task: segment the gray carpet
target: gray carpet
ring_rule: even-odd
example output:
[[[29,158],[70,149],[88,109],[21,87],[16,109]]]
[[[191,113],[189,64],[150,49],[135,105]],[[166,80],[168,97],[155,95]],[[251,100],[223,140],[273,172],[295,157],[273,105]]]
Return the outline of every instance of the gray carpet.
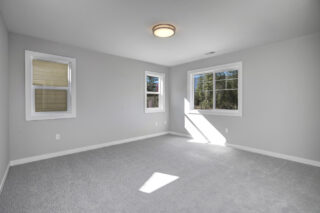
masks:
[[[220,213],[247,213],[254,212],[283,213],[287,212],[320,213],[320,168],[305,165],[228,148],[202,144],[189,143],[186,138],[171,136],[163,136],[155,138],[57,158],[11,167],[0,198],[0,213],[45,213],[72,212],[76,213],[103,212],[114,212],[147,213],[165,212],[176,213],[180,212],[209,213],[215,212]],[[158,172],[178,176],[177,180],[149,194],[138,190],[154,172]]]

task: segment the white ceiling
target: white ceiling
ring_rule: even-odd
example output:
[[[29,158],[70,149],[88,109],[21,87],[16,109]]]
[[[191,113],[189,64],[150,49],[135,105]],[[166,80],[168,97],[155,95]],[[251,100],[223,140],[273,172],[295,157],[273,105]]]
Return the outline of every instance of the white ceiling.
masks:
[[[175,65],[206,57],[205,53],[215,50],[217,55],[267,43],[299,36],[320,31],[320,0],[315,0],[1,0],[0,9],[10,32],[18,33],[82,47],[98,51],[168,66]],[[159,23],[172,23],[178,28],[175,36],[167,39],[161,39],[153,36],[151,30],[152,26]]]

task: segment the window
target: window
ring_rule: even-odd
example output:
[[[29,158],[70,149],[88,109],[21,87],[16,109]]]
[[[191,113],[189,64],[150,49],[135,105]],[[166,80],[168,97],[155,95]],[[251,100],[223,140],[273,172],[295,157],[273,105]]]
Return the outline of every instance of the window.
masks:
[[[159,112],[164,112],[164,101],[165,103],[164,94],[164,80],[165,74],[163,73],[157,73],[145,71],[145,111],[146,113]]]
[[[69,118],[76,117],[76,113],[75,72],[75,60],[76,59],[29,51],[25,51],[25,83],[26,91],[25,89],[26,101],[26,120],[41,120],[48,119]]]
[[[241,85],[242,79],[242,62],[236,63],[202,69],[190,71],[188,75],[190,108],[190,113],[204,113],[220,115],[231,115],[242,116],[242,89]]]

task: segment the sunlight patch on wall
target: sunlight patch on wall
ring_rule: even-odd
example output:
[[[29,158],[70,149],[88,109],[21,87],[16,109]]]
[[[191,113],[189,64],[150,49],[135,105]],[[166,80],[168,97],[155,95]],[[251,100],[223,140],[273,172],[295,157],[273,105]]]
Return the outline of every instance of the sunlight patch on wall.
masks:
[[[152,175],[143,185],[139,190],[140,191],[146,193],[151,193],[165,186],[178,179],[180,177],[176,176],[167,174],[156,172],[152,174]]]
[[[193,138],[189,140],[189,142],[202,143],[208,143],[208,141],[203,135],[190,120],[186,115],[184,119],[185,124],[185,128],[192,137]]]
[[[190,142],[207,143],[215,145],[224,146],[225,146],[226,142],[226,138],[205,118],[202,114],[195,114],[189,113],[190,105],[189,101],[186,99],[184,99],[185,121],[185,128],[193,138]]]

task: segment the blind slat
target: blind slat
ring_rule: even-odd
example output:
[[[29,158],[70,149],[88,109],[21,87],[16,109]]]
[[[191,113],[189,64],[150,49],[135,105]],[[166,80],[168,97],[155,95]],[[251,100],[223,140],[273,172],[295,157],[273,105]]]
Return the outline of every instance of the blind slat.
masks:
[[[67,111],[67,90],[62,90],[42,89],[35,89],[35,111],[38,112],[63,111]]]
[[[68,64],[64,64],[60,63],[45,61],[36,59],[32,61],[33,65],[33,85],[44,86],[48,86],[67,87],[68,85]]]

